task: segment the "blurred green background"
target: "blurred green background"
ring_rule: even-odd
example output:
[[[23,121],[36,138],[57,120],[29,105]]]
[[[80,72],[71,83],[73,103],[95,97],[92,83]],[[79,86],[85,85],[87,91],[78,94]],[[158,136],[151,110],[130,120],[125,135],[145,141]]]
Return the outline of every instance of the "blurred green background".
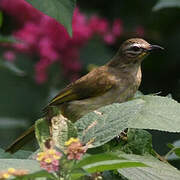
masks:
[[[157,93],[164,96],[171,94],[174,99],[180,102],[180,55],[179,51],[180,47],[180,24],[179,20],[180,16],[180,7],[166,8],[154,11],[153,8],[156,4],[157,0],[146,1],[142,0],[97,0],[86,1],[82,0],[78,0],[77,5],[81,11],[88,16],[95,14],[103,18],[105,18],[110,22],[117,18],[121,19],[123,23],[123,34],[118,38],[114,44],[108,45],[98,38],[93,38],[86,43],[87,44],[80,49],[80,58],[82,66],[80,73],[81,76],[87,73],[89,64],[102,65],[108,61],[117,50],[122,42],[129,38],[136,37],[139,35],[134,32],[137,27],[143,27],[143,38],[153,44],[157,44],[162,46],[165,48],[164,52],[156,53],[152,54],[144,61],[142,66],[143,76],[142,82],[140,89],[144,94]],[[51,66],[48,72],[48,81],[42,84],[36,83],[34,79],[34,63],[33,58],[36,59],[39,57],[29,55],[25,53],[17,53],[16,58],[16,62],[12,64],[3,59],[3,54],[6,50],[7,46],[2,46],[0,50],[1,55],[0,68],[0,83],[0,134],[1,140],[0,147],[4,148],[26,129],[36,120],[42,115],[41,110],[47,104],[48,100],[54,96],[60,89],[70,82],[68,78],[63,76],[62,69],[55,63]],[[153,143],[155,150],[162,155],[166,153],[169,150],[166,145],[167,143],[171,143],[180,138],[179,134],[153,131],[151,131],[153,135]],[[1,36],[7,35],[10,36],[15,28],[17,28],[11,16],[2,9],[1,11],[3,15],[2,19],[3,21],[0,30]]]

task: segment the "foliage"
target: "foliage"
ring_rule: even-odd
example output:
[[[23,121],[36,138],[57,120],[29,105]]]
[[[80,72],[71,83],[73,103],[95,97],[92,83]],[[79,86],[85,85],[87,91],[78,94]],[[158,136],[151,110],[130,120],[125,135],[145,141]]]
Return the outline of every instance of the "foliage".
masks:
[[[180,176],[180,172],[175,168],[152,157],[147,157],[149,156],[144,157],[140,157],[135,155],[130,155],[130,157],[134,160],[138,160],[141,162],[145,163],[148,167],[129,168],[125,169],[119,169],[118,172],[127,178],[131,180],[132,179],[138,179],[136,180],[144,179],[148,180],[153,179],[174,179],[174,180],[179,178]],[[126,158],[126,155],[125,156]]]
[[[63,0],[54,0],[50,1],[48,0],[44,1],[44,0],[35,1],[27,0],[27,2],[33,5],[33,6],[41,11],[46,14],[56,19],[57,20],[67,28],[67,30],[72,37],[72,18],[73,12],[75,5],[75,0],[67,0],[69,1]]]
[[[167,145],[170,149],[170,150],[165,156],[166,159],[170,160],[174,159],[178,160],[180,156],[180,149],[179,145],[180,141],[179,140],[177,141],[172,144],[168,143]]]
[[[180,132],[180,110],[179,112],[180,105],[175,101],[166,97],[154,96],[149,96],[147,95],[140,98],[123,103],[119,104],[114,104],[101,108],[94,112],[89,113],[75,123],[78,130],[79,136],[82,142],[87,143],[89,140],[94,139],[93,146],[96,147],[101,145],[115,137],[123,131],[124,129],[129,128],[153,129],[171,132]]]
[[[41,169],[39,166],[38,162],[34,160],[22,159],[1,159],[0,162],[1,166],[0,164],[0,169],[3,170],[8,169],[10,167],[20,169],[25,169],[29,171],[29,173],[35,172]]]
[[[41,148],[45,152],[38,153],[37,160],[41,162],[41,167],[48,170],[50,174],[39,172],[40,168],[37,168],[37,162],[34,160],[18,160],[23,162],[19,166],[24,168],[31,165],[36,168],[33,170],[34,174],[22,175],[26,178],[31,177],[48,177],[55,179],[59,176],[63,178],[76,179],[80,178],[82,176],[90,176],[91,173],[103,172],[104,171],[118,170],[119,173],[129,179],[133,179],[136,173],[136,179],[141,179],[147,177],[159,179],[167,177],[174,179],[180,178],[180,173],[178,170],[164,162],[159,161],[157,158],[159,158],[152,148],[151,136],[141,130],[139,131],[130,129],[127,135],[127,140],[122,140],[116,145],[110,144],[110,148],[105,148],[103,153],[89,154],[88,152],[80,161],[81,156],[86,152],[88,148],[95,148],[98,146],[105,146],[112,139],[121,133],[126,128],[131,128],[131,122],[135,120],[137,122],[135,126],[141,129],[145,128],[170,131],[168,132],[180,131],[178,111],[180,104],[169,98],[151,95],[141,95],[139,96],[135,96],[135,99],[121,104],[114,104],[106,106],[86,115],[77,121],[75,125],[78,131],[78,138],[72,138],[65,143],[64,147],[59,150],[63,153],[59,156],[54,149],[46,149],[54,147],[53,143],[55,140],[57,148],[57,141],[61,141],[61,139],[53,139],[53,131],[49,132],[49,128],[46,121],[43,119],[38,120],[36,124],[36,136]],[[7,165],[0,168],[4,169],[8,167],[17,168],[17,160],[1,159],[2,163]],[[174,125],[170,127],[166,121],[167,127],[160,121],[168,119],[171,117],[171,123]],[[172,149],[171,151],[176,153],[179,157],[179,149],[171,145]],[[60,159],[58,164],[54,167],[49,165],[57,160]],[[172,108],[174,117],[166,110]],[[159,123],[155,124],[152,120],[158,118]],[[142,126],[138,127],[138,120],[140,118]],[[57,126],[58,130],[66,133],[61,127]],[[56,176],[50,173],[54,171],[57,171]],[[47,146],[47,141],[52,142]],[[60,169],[57,168],[60,162]],[[150,117],[151,122],[147,121]],[[158,109],[158,117],[157,114],[156,109]],[[117,124],[121,124],[121,126],[117,126]]]
[[[40,148],[42,149],[45,147],[43,147],[45,142],[47,141],[50,135],[49,131],[49,127],[48,122],[44,119],[46,118],[42,118],[42,119],[37,120],[35,124],[35,129],[36,127],[35,131],[36,133],[36,137],[38,141]]]

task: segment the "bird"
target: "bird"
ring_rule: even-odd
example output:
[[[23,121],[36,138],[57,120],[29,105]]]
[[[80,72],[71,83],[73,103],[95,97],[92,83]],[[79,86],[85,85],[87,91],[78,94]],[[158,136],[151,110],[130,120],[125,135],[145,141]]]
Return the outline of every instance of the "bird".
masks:
[[[143,39],[139,38],[132,38],[123,42],[116,54],[105,65],[95,68],[87,74],[82,77],[74,82],[70,84],[59,92],[50,102],[45,108],[46,112],[47,111],[56,106],[60,111],[62,115],[73,122],[75,122],[83,116],[88,113],[98,109],[98,108],[114,103],[121,103],[127,101],[133,97],[140,86],[142,77],[141,66],[143,59],[149,55],[152,52],[156,50],[163,50],[164,48],[158,45],[153,45],[149,43]],[[30,128],[5,150],[8,152],[13,153],[17,151],[27,140],[33,136],[34,132],[34,126]]]

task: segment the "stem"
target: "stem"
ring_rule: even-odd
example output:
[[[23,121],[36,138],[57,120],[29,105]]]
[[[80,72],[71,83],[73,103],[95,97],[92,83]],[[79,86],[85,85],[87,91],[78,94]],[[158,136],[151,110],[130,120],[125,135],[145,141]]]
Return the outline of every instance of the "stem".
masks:
[[[164,156],[165,159],[169,158],[167,157],[172,154],[176,148],[177,147],[173,148]]]

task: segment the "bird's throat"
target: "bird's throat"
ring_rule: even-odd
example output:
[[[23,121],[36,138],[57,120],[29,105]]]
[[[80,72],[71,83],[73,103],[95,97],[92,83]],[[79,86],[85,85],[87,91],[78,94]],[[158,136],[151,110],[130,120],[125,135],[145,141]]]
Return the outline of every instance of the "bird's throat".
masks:
[[[137,59],[138,60],[131,60],[122,56],[117,56],[117,55],[113,57],[111,61],[107,63],[107,66],[117,69],[119,69],[121,71],[137,71],[137,69],[141,66],[141,62],[143,62]]]

